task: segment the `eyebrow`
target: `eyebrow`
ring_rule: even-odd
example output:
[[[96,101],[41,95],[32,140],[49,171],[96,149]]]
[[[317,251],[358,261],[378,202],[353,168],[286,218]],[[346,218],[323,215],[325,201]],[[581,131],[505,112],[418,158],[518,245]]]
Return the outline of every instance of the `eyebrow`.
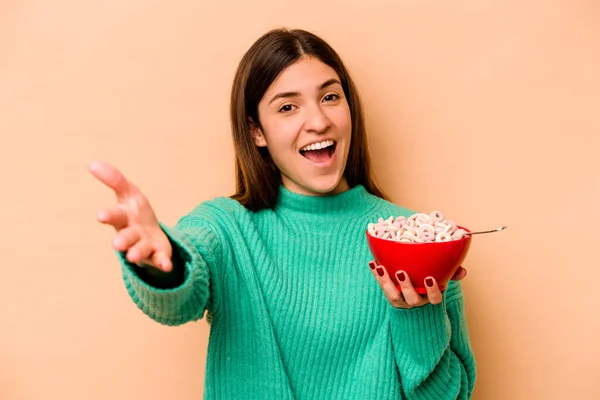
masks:
[[[269,101],[269,105],[278,99],[283,98],[292,97],[296,97],[300,96],[300,92],[282,92],[277,94]],[[323,83],[318,87],[319,91],[327,87],[335,84],[339,84],[341,87],[341,83],[338,79],[334,78],[331,78]]]

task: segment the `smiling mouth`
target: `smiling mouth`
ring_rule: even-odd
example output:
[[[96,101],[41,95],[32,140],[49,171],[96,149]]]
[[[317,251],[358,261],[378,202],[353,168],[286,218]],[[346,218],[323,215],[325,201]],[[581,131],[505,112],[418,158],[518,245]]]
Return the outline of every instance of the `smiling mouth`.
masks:
[[[315,163],[322,163],[328,161],[332,157],[335,152],[337,146],[337,142],[329,141],[332,143],[325,146],[317,149],[315,145],[311,145],[309,149],[304,149],[300,150],[300,154],[309,160]]]

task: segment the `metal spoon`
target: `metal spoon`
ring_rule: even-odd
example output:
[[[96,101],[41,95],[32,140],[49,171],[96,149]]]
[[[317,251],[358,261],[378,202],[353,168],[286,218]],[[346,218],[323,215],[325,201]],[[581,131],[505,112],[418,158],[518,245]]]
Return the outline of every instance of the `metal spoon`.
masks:
[[[493,230],[483,231],[471,232],[467,232],[466,236],[467,235],[471,235],[480,234],[497,232],[503,230],[507,228],[507,226],[504,226]]]

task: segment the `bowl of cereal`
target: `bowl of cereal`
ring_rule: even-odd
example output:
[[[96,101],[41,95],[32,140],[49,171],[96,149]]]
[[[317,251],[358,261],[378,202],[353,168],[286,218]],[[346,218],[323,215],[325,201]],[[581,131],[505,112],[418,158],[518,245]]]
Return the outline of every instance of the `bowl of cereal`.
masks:
[[[417,292],[422,295],[427,293],[424,280],[431,275],[436,281],[441,292],[446,289],[449,281],[464,261],[470,248],[471,238],[469,230],[446,219],[440,211],[435,211],[430,214],[422,213],[416,213],[407,218],[403,216],[395,217],[391,216],[387,219],[379,218],[378,222],[369,224],[366,233],[369,248],[376,262],[385,267],[389,275],[398,289],[402,290],[395,274],[399,271],[405,271]]]

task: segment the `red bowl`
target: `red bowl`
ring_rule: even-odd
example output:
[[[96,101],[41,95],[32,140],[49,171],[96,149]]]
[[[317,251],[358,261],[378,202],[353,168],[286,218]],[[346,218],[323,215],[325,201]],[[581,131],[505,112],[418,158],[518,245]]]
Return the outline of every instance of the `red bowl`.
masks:
[[[370,235],[367,229],[366,233],[369,248],[376,262],[385,267],[388,273],[398,289],[401,290],[399,283],[396,278],[396,272],[402,270],[407,273],[414,287],[419,294],[427,294],[424,279],[430,276],[436,280],[441,291],[445,290],[449,281],[465,259],[471,244],[471,235],[467,235],[460,239],[443,242],[409,243],[383,239]],[[471,232],[463,227],[458,226],[466,231]]]

